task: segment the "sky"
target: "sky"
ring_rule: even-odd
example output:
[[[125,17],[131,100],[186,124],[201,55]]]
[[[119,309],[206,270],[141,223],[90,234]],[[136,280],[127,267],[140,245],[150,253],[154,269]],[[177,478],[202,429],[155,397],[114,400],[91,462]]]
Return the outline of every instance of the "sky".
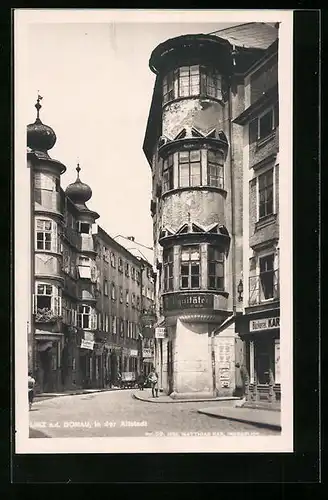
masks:
[[[88,207],[101,215],[97,222],[113,237],[119,234],[126,236],[135,236],[136,240],[148,246],[152,246],[152,222],[150,214],[151,184],[151,171],[142,149],[155,78],[148,65],[149,58],[153,49],[166,39],[188,33],[208,33],[240,23],[125,23],[121,22],[97,23],[52,23],[29,24],[27,44],[27,74],[25,89],[28,123],[33,123],[36,115],[35,104],[38,92],[43,97],[40,117],[43,122],[53,128],[57,136],[57,142],[49,152],[51,157],[64,163],[68,169],[61,179],[63,189],[76,179],[76,167],[78,161],[81,168],[80,179],[91,186],[93,194]]]

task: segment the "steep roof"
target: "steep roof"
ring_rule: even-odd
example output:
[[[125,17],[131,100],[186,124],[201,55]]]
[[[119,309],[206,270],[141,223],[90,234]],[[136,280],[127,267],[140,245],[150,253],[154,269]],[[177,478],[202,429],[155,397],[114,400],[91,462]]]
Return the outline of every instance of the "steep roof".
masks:
[[[227,40],[233,45],[246,48],[267,49],[278,37],[278,30],[276,27],[276,23],[271,23],[251,22],[223,29],[215,32],[215,35],[219,37]]]
[[[118,235],[114,237],[115,242],[116,241],[138,259],[142,259],[150,264],[150,266],[153,266],[154,254],[153,249],[127,237],[120,235]]]

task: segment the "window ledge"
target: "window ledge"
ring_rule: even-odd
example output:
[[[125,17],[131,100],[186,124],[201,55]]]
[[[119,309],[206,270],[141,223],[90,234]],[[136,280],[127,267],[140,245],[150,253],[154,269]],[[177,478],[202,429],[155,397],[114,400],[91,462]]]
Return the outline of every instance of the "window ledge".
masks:
[[[193,190],[200,191],[204,190],[216,192],[223,194],[225,196],[227,195],[227,191],[224,189],[219,187],[213,186],[204,185],[200,185],[198,186],[194,186],[180,187],[168,190],[162,194],[162,198],[166,197],[168,195],[174,194],[181,191],[188,191]]]
[[[269,135],[261,139],[258,139],[257,141],[256,148],[259,149],[261,148],[272,140],[275,136],[275,128]]]
[[[211,100],[209,101],[217,102],[224,106],[224,98],[223,94],[221,99],[220,99],[213,96],[209,96],[204,94],[199,94],[195,95],[185,96],[176,97],[162,104],[162,108],[163,110],[169,106],[170,104],[186,100],[195,100],[206,101]]]
[[[255,231],[259,230],[272,224],[277,221],[277,214],[270,214],[258,220],[255,225]]]

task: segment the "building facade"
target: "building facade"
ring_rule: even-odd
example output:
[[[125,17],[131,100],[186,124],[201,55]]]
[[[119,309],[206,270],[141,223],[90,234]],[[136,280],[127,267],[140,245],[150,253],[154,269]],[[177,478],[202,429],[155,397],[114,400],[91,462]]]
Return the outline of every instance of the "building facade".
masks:
[[[51,158],[48,152],[56,142],[55,131],[40,121],[39,114],[41,106],[38,98],[36,121],[27,127],[27,161],[30,173],[31,190],[31,290],[32,302],[28,340],[29,346],[29,368],[35,373],[38,392],[54,392],[77,388],[104,388],[118,383],[118,373],[129,372],[136,375],[142,365],[141,327],[142,303],[142,277],[145,267],[141,261],[111,237],[96,222],[100,215],[89,209],[85,203],[92,197],[91,188],[80,180],[80,168],[78,164],[76,181],[68,186],[65,191],[61,187],[60,175],[67,169],[62,163]],[[153,302],[153,293],[149,293],[146,301]]]
[[[244,141],[244,206],[243,211],[244,267],[244,315],[238,320],[238,330],[246,346],[244,363],[248,374],[246,388],[249,401],[280,402],[280,325],[279,260],[279,109],[278,86],[278,40],[265,51],[262,58],[251,67],[245,75],[245,109],[234,121],[243,129]]]
[[[244,112],[247,89],[244,73],[263,56],[263,49],[256,47],[235,47],[226,39],[211,35],[186,35],[165,41],[153,50],[150,60],[150,69],[157,75],[144,143],[144,151],[152,170],[152,207],[155,261],[158,274],[156,285],[158,327],[166,334],[157,342],[160,350],[155,360],[163,389],[174,398],[233,395],[239,382],[235,366],[243,361],[244,345],[236,331],[236,318],[244,313],[239,287],[244,281],[244,243],[243,230],[245,150],[244,145],[244,129],[234,120]]]

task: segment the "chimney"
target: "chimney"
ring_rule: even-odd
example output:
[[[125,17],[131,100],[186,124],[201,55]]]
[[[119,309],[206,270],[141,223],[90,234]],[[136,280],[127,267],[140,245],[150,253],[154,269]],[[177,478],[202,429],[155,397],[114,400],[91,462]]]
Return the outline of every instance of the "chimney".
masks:
[[[128,236],[127,239],[131,241],[135,241],[135,237],[133,236]]]

